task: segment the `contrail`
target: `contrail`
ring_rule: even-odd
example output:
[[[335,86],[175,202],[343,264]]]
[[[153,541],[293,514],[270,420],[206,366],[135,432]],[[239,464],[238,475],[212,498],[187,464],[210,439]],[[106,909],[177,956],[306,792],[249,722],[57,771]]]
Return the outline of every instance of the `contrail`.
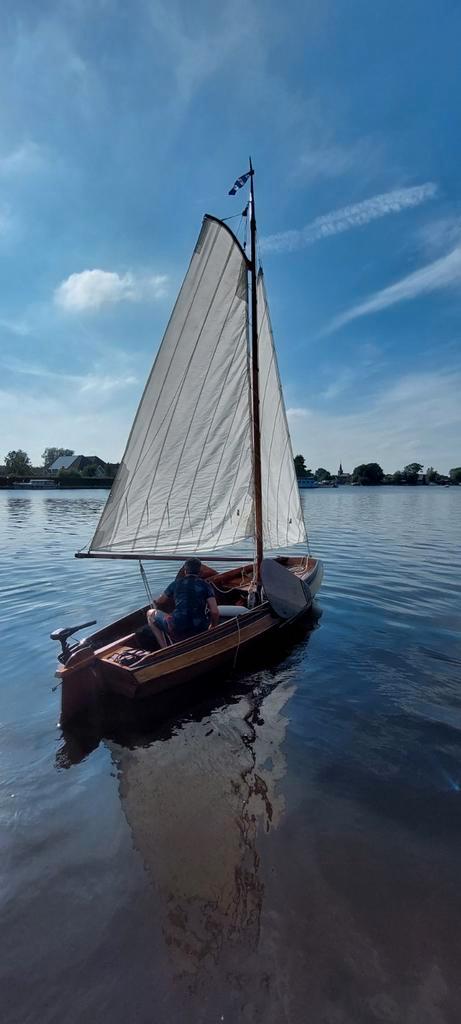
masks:
[[[437,184],[429,182],[418,186],[394,190],[331,212],[316,218],[302,229],[289,231],[271,235],[261,240],[260,245],[262,250],[267,253],[291,252],[314,243],[320,240],[358,227],[391,214],[395,214],[409,208],[417,206],[434,197],[437,191]]]
[[[401,302],[411,300],[421,295],[453,286],[461,281],[461,245],[446,255],[410,274],[394,284],[374,293],[362,302],[350,308],[337,316],[322,330],[321,335],[330,334],[346,324],[358,318],[374,313]]]

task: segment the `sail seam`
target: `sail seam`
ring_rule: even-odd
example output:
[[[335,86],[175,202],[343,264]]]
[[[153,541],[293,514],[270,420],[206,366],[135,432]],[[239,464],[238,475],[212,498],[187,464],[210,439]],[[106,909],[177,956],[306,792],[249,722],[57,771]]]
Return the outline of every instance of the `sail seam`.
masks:
[[[277,421],[280,411],[281,397],[279,394],[279,399],[277,405],[277,409],[273,421],[273,426],[271,435],[271,439],[268,451],[267,459],[268,467],[271,465],[271,455]],[[269,506],[270,471],[268,471],[267,475],[266,498],[266,516]],[[267,517],[267,524],[269,529],[269,520]]]
[[[240,404],[240,400],[244,390],[245,384],[245,380],[243,380],[238,399],[225,441],[222,447],[220,458],[215,474],[210,499],[212,497],[221,466],[223,457],[235,420]],[[238,478],[244,446],[242,445],[233,482],[229,495],[227,508],[230,507],[236,480]],[[222,525],[216,540],[216,547],[218,547],[220,539],[222,535],[223,526]],[[198,544],[200,544],[203,534],[203,525],[199,538]]]
[[[249,338],[249,317],[248,294],[248,277],[245,278],[247,283],[245,308],[246,360],[247,390],[247,412],[248,416],[245,443],[241,446],[239,459],[237,464],[237,468],[228,501],[227,509],[230,509],[232,496],[238,474],[240,470],[241,461],[241,457],[249,438],[252,423],[251,414],[251,386]],[[239,407],[244,387],[243,382],[234,411],[225,442],[222,448],[218,466],[216,470],[211,491],[209,498],[209,505],[213,496],[224,453],[227,446]],[[252,478],[254,473],[253,462],[253,454],[251,442],[250,443],[250,455],[252,466],[251,470]],[[216,541],[216,548],[222,535],[223,525],[221,529]],[[203,525],[197,542],[200,544],[203,534]],[[234,543],[237,531],[238,530],[234,530]],[[245,256],[246,262],[248,272],[248,261]],[[245,504],[247,495],[245,496],[244,503]]]
[[[275,374],[279,398],[277,414],[280,410],[285,428],[285,435],[284,458],[280,459],[279,478],[277,489],[277,514],[278,512],[278,498],[280,490],[280,483],[283,470],[284,460],[288,454],[291,482],[289,496],[290,503],[296,481],[291,440],[288,426],[277,358],[274,342],[272,327],[265,286],[264,278],[261,273],[260,282],[265,312],[267,319],[267,328],[270,340],[271,356],[271,369]],[[298,525],[298,536],[302,531],[304,542],[307,543],[307,534],[298,491],[298,500],[296,504],[296,518]],[[275,430],[275,419],[274,428],[271,440],[271,451]],[[266,510],[269,506],[267,501]]]
[[[163,388],[165,385],[186,326],[189,315],[198,293],[217,241],[218,233],[216,232],[211,244],[209,253],[206,260],[187,310],[184,315],[183,324],[180,331],[170,360],[162,381],[162,385],[158,387],[158,395],[147,428],[144,441],[127,487],[120,497],[128,496],[135,479],[139,465],[144,461],[144,449],[146,440],[159,403]],[[155,371],[165,339],[179,304],[182,292],[194,259],[195,251],[189,264],[186,274],[160,345],[150,374],[139,405],[137,413],[131,430],[122,461],[122,465],[129,447],[143,401]],[[116,533],[120,517],[116,518],[112,530]],[[100,525],[98,524],[97,534]]]
[[[235,303],[235,293],[232,298],[222,326],[197,398],[188,428],[182,445],[181,452],[169,491],[168,500],[171,496],[176,478],[177,478],[178,470],[199,404],[207,380],[226,325]],[[232,254],[232,250],[230,250],[220,278],[210,302],[206,316],[189,361],[187,368],[188,372],[197,349],[210,312],[214,303],[218,290],[221,285]],[[155,544],[158,544],[158,539],[164,520],[163,516],[158,529]],[[157,470],[163,450],[162,448],[150,489],[151,490],[154,483]],[[176,410],[180,396],[178,395],[177,403],[171,417],[169,427],[170,429]],[[196,474],[193,482],[195,482]]]
[[[284,462],[283,461],[285,457],[287,449],[287,444],[288,442],[286,437],[282,457],[280,463],[277,483],[276,498],[277,513],[276,522],[276,534],[278,539],[279,519],[279,500],[280,486]],[[289,517],[289,511],[288,509],[287,522]]]
[[[199,471],[201,467],[206,446],[213,426],[215,422],[222,398],[236,354],[241,343],[241,331],[239,333],[236,344],[230,357],[229,362],[212,418],[211,418],[203,444],[203,446],[190,489],[187,501],[187,507],[188,509],[191,497]],[[208,499],[207,510],[210,508],[216,476]],[[224,451],[230,434],[229,432],[221,449]],[[181,534],[185,519],[184,515],[179,532]]]
[[[193,356],[197,348],[206,321],[206,317],[184,371],[180,386],[176,391],[168,408],[169,422],[156,464],[148,494],[148,499],[153,488],[160,463],[171,426]],[[170,370],[174,363],[175,355],[184,332],[188,317],[193,306],[218,237],[216,233],[211,245],[209,254],[206,260],[204,268],[185,316],[183,325],[180,332],[162,384],[153,411],[146,434],[146,439],[153,420],[162,392],[163,387],[166,383]],[[141,452],[132,476],[132,483],[139,466],[147,455]],[[139,523],[131,546],[134,549],[139,532]],[[230,257],[231,249],[226,260],[226,266]],[[211,301],[207,314],[207,317],[212,304]],[[166,419],[166,414],[162,422],[162,427]],[[152,446],[152,440],[147,450]],[[162,523],[164,518],[163,514]]]

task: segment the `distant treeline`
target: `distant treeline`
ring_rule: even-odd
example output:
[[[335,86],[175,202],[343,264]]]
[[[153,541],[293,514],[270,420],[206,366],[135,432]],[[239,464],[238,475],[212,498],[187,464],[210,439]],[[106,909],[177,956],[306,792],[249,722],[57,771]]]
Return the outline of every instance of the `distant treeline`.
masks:
[[[448,476],[441,474],[432,467],[428,467],[423,473],[423,464],[411,463],[391,474],[385,474],[380,465],[375,462],[359,465],[350,473],[344,472],[341,463],[336,474],[332,474],[325,468],[319,467],[315,472],[307,468],[304,456],[298,453],[294,459],[296,473],[299,479],[312,478],[324,483],[335,481],[339,484],[351,483],[372,485],[383,484],[403,484],[410,485],[440,483],[461,484],[461,466],[450,469]],[[10,451],[5,457],[4,464],[0,466],[0,476],[7,476],[25,478],[50,477],[50,468],[59,456],[71,456],[75,453],[71,449],[55,448],[46,448],[42,455],[43,465],[39,467],[34,467],[27,453],[20,449]],[[60,469],[58,473],[53,473],[53,479],[70,485],[84,479],[101,477],[114,479],[119,465],[115,463],[106,463],[95,457],[94,464],[86,457],[84,468]]]
[[[339,485],[349,483],[368,485],[389,484],[406,485],[429,484],[461,484],[461,466],[450,469],[448,476],[441,474],[433,467],[428,467],[423,473],[424,465],[417,463],[411,463],[391,474],[385,474],[380,465],[375,462],[359,465],[350,473],[343,472],[341,463],[336,474],[332,474],[321,466],[314,472],[306,467],[305,458],[301,455],[295,455],[294,462],[297,476],[301,479],[312,478],[320,482],[336,481]]]

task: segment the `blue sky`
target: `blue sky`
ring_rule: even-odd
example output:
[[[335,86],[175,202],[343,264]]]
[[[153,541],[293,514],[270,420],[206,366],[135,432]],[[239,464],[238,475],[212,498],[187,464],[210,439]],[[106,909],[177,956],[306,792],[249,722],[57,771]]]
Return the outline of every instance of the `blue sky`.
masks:
[[[57,445],[114,460],[120,459],[139,397],[188,262],[204,211],[226,217],[242,209],[242,192],[233,200],[226,193],[251,152],[256,169],[257,209],[262,256],[294,448],[305,454],[308,465],[350,469],[359,462],[377,460],[387,472],[415,460],[443,471],[461,463],[461,245],[459,72],[460,6],[454,2],[427,3],[359,0],[213,3],[166,0],[62,0],[37,4],[19,1],[3,14],[0,44],[0,459],[11,448],[25,448],[37,464],[44,446]]]

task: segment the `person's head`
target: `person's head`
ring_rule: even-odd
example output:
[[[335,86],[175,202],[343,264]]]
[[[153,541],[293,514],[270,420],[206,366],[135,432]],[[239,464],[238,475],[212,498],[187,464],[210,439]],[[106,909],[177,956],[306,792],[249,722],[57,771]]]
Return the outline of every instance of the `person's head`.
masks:
[[[184,566],[184,571],[186,575],[199,575],[201,568],[201,561],[196,558],[192,558],[185,561]]]

